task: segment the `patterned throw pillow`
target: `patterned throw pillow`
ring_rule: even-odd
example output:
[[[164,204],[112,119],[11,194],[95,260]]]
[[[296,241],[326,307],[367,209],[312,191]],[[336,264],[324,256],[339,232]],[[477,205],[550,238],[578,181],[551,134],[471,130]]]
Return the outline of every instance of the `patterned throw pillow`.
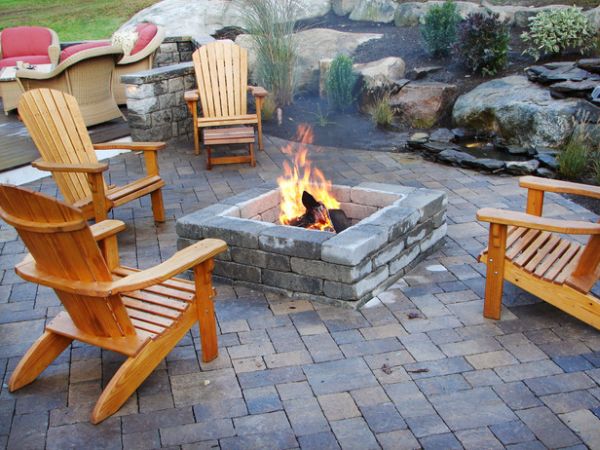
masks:
[[[113,46],[117,46],[122,48],[125,55],[129,56],[135,44],[138,39],[138,34],[134,28],[131,29],[125,29],[114,33],[112,36],[111,42]]]

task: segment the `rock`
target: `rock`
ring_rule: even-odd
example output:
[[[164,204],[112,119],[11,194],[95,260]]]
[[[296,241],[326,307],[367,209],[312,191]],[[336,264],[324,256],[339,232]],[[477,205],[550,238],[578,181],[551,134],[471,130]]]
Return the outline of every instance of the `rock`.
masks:
[[[600,58],[590,58],[586,59],[581,59],[576,63],[578,67],[579,67],[589,72],[600,74]]]
[[[554,171],[544,167],[540,167],[535,171],[535,175],[546,178],[554,178],[556,177],[556,173]]]
[[[452,148],[449,144],[440,142],[432,142],[430,141],[421,145],[421,148],[429,153],[438,154],[445,150],[457,150],[457,148]]]
[[[600,81],[590,80],[585,80],[583,81],[565,81],[551,85],[549,89],[552,96],[556,98],[574,97],[587,98],[592,92],[596,86],[600,85]]]
[[[150,21],[165,28],[167,36],[183,36],[202,37],[213,34],[224,27],[232,26],[243,27],[244,23],[243,14],[236,5],[229,0],[162,0],[140,11],[124,24],[121,28],[127,27],[145,21]],[[298,0],[300,5],[300,12],[298,20],[320,17],[325,15],[331,10],[331,0]]]
[[[362,77],[365,88],[370,91],[380,91],[384,90],[389,91],[395,85],[398,80],[402,80],[405,72],[405,63],[403,59],[399,57],[388,57],[375,61],[362,64],[355,64],[354,68]],[[409,81],[405,80],[401,87]]]
[[[534,146],[559,147],[567,142],[575,126],[574,117],[581,117],[583,113],[588,115],[588,122],[595,123],[600,117],[600,109],[588,102],[580,99],[569,99],[559,100],[553,99],[547,89],[529,81],[523,76],[511,76],[485,82],[469,92],[459,97],[455,103],[452,114],[454,123],[458,126],[484,131],[495,131],[509,144],[529,147]]]
[[[576,66],[574,62],[567,63],[560,63],[548,64],[541,66],[531,66],[526,69],[526,73],[530,81],[534,81],[546,84],[568,81],[573,81],[577,82],[590,79],[591,80],[600,80],[600,76],[596,75]]]
[[[427,143],[429,139],[429,134],[424,132],[416,132],[418,133],[413,133],[409,138],[407,142],[408,145],[415,148],[421,148],[423,144]]]
[[[330,29],[316,29],[303,30],[295,34],[298,48],[298,62],[297,85],[299,90],[303,91],[318,92],[320,73],[320,61],[334,57],[339,54],[351,56],[359,45],[374,39],[380,39],[383,35],[370,33],[358,33],[342,32]],[[249,49],[249,68],[253,72],[256,60],[253,49],[253,43],[250,36],[244,34],[237,37],[235,42],[239,45]]]
[[[464,166],[480,170],[484,170],[493,172],[497,172],[503,170],[507,164],[505,162],[500,160],[488,158],[478,158],[471,160],[464,160]]]
[[[507,145],[509,146],[506,146],[506,151],[512,155],[525,155],[529,153],[529,149],[523,147],[511,145]]]
[[[360,1],[361,0],[332,0],[332,8],[335,14],[340,16],[344,16],[352,12],[353,10]]]
[[[441,1],[429,1],[425,2],[414,2],[400,3],[396,9],[394,18],[394,22],[397,27],[415,26],[421,23],[421,19],[433,5],[440,5],[444,3]],[[456,1],[455,3],[461,18],[465,19],[470,12],[483,11],[483,8],[477,4],[463,1]]]
[[[390,104],[395,110],[399,116],[413,127],[422,128],[431,128],[443,116],[451,105],[456,93],[456,86],[454,85],[437,82],[412,82],[405,86],[396,94],[390,96]]]
[[[393,0],[359,0],[357,6],[356,4],[349,16],[350,20],[361,21],[366,21],[386,23],[391,23],[394,19],[395,12],[399,4]]]
[[[535,172],[539,168],[540,162],[535,159],[527,161],[510,161],[506,162],[506,168],[507,172],[516,175],[527,175]]]
[[[436,72],[443,68],[440,66],[426,66],[422,67],[416,67],[410,70],[407,74],[407,78],[411,80],[417,80],[425,78],[428,74]]]
[[[438,154],[437,158],[442,161],[454,164],[463,165],[468,161],[473,161],[477,158],[467,153],[451,149],[446,149]]]
[[[597,7],[584,12],[584,14],[588,19],[592,25],[596,30],[600,30],[600,6],[597,6]]]
[[[446,128],[440,128],[436,130],[435,130],[431,133],[430,140],[433,141],[439,142],[448,143],[454,140],[455,136],[453,132],[450,130]]]
[[[538,155],[536,155],[536,159],[544,166],[554,170],[558,170],[559,164],[555,156],[551,154],[547,153],[538,153]]]
[[[458,128],[454,128],[451,130],[453,134],[455,139],[459,140],[472,139],[476,137],[477,136],[477,132],[475,130],[471,129]]]

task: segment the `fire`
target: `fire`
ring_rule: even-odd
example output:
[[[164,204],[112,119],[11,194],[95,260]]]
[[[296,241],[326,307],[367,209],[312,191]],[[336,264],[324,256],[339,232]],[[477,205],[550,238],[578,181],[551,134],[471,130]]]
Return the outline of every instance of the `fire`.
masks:
[[[279,222],[287,226],[293,220],[305,214],[305,208],[302,202],[302,195],[305,190],[328,209],[337,209],[340,205],[331,192],[332,184],[319,169],[313,166],[307,156],[308,150],[306,145],[313,143],[313,132],[309,125],[300,125],[297,130],[300,146],[296,151],[292,167],[287,160],[283,163],[284,175],[277,179],[281,195]],[[328,216],[325,222],[312,224],[309,228],[320,230],[332,230],[333,226]],[[291,143],[283,149],[283,152],[292,155],[295,149]]]

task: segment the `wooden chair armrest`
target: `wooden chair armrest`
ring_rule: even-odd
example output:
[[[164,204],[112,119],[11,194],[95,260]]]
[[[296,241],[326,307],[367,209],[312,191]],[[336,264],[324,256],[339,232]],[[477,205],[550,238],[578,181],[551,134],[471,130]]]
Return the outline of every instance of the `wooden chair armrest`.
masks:
[[[519,185],[524,188],[525,188],[549,192],[575,194],[600,199],[600,187],[577,183],[543,178],[532,176],[526,176],[519,179]]]
[[[482,208],[477,213],[477,219],[481,221],[510,226],[522,227],[566,234],[583,235],[600,235],[600,224],[581,221],[569,221],[557,219],[546,218],[534,215],[506,210],[491,208]]]
[[[187,102],[197,102],[199,99],[199,93],[197,89],[186,91],[185,90],[184,96],[184,100]]]
[[[156,266],[146,270],[141,271],[123,278],[113,283],[111,291],[113,294],[132,291],[145,288],[162,282],[213,257],[227,249],[227,245],[224,241],[217,239],[205,239],[180,251],[164,262]]]
[[[55,172],[66,172],[99,173],[106,171],[108,168],[108,163],[90,163],[84,164],[80,163],[74,164],[69,164],[49,162],[39,159],[32,162],[32,166],[40,170]]]
[[[268,91],[264,88],[260,86],[248,86],[248,91],[255,97],[259,98],[263,98],[267,96],[268,95]]]
[[[107,143],[94,144],[93,146],[94,150],[109,150],[118,149],[136,151],[156,151],[164,149],[166,146],[166,142],[105,142]]]
[[[101,241],[108,237],[115,235],[120,232],[126,229],[125,223],[119,220],[105,220],[89,226],[92,234],[96,241]]]

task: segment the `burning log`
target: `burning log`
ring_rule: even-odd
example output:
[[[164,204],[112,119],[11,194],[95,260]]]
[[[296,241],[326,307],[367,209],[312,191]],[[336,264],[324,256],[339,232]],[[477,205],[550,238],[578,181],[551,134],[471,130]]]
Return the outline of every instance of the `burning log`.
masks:
[[[329,211],[323,204],[319,202],[307,191],[303,191],[302,198],[302,203],[306,210],[305,214],[291,220],[288,225],[300,227],[308,229],[314,229],[331,232],[341,232],[349,226],[348,220],[344,212],[339,209]]]

